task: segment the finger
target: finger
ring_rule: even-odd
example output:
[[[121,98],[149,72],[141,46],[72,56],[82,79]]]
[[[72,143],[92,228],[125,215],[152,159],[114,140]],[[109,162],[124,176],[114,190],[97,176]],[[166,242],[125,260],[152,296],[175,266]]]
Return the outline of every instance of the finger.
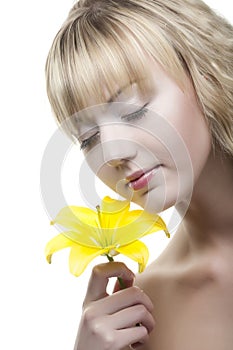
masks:
[[[133,344],[132,346],[136,345],[136,346],[144,344],[148,339],[149,338],[148,333],[146,328],[142,326],[143,327],[134,327],[126,329],[118,330],[117,333],[117,338],[119,342],[119,348],[123,348],[126,346],[130,346],[128,345]]]
[[[122,288],[122,286],[118,279],[117,280],[114,286],[113,293],[115,293],[119,291],[120,290],[128,288],[132,286],[133,286],[134,280],[126,280],[122,278],[124,288]]]
[[[142,346],[146,341],[146,339],[141,342],[138,342],[130,345],[129,348],[135,350],[133,349],[138,349],[138,348],[142,347]]]
[[[140,326],[144,326],[147,330],[148,334],[149,333],[154,329],[155,323],[154,319],[151,313],[142,305],[135,305],[135,306],[122,310],[109,317],[109,321],[113,324],[115,329],[123,329],[131,327],[137,325],[135,324],[140,324]]]
[[[153,311],[153,305],[149,297],[139,288],[135,286],[131,287],[123,290],[121,290],[109,296],[105,299],[102,299],[97,302],[95,306],[97,312],[99,309],[99,313],[101,313],[104,307],[105,312],[110,315],[115,313],[121,310],[129,307],[135,305],[140,304],[144,306],[150,313]]]
[[[93,268],[91,277],[89,281],[87,292],[85,299],[84,304],[100,299],[107,296],[106,290],[109,278],[114,277],[121,277],[123,280],[130,281],[134,280],[134,275],[132,271],[128,269],[126,265],[120,262],[108,262],[110,263],[100,264]]]

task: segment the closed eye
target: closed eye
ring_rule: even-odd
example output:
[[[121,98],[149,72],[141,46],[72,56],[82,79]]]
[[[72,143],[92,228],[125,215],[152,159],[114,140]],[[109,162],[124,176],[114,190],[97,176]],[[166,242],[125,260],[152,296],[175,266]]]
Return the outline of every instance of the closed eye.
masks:
[[[99,138],[100,133],[99,132],[98,130],[97,132],[86,139],[85,139],[81,141],[80,142],[80,149],[83,150],[87,148],[87,147],[91,147],[92,145],[96,143]]]
[[[145,107],[149,104],[147,102],[143,107],[138,110],[134,112],[121,117],[121,119],[126,121],[129,122],[132,120],[136,120],[140,119],[145,116],[148,111],[149,110]]]

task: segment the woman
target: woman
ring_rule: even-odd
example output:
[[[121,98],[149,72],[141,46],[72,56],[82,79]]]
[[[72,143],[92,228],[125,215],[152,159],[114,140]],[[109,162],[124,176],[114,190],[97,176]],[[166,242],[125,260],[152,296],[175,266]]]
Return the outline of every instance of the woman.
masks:
[[[84,302],[83,312],[74,350],[140,348],[146,350],[188,349],[213,350],[232,350],[233,305],[232,298],[233,279],[231,269],[233,262],[233,117],[233,27],[200,0],[98,0],[80,0],[72,8],[66,21],[58,33],[49,52],[46,68],[48,94],[54,113],[59,124],[75,142],[79,141],[90,167],[107,185],[126,198],[140,205],[148,212],[158,212],[175,205],[183,219],[170,243],[162,254],[143,273],[135,278],[133,273],[122,263],[101,264],[94,268]],[[114,276],[122,277],[127,287],[122,291],[117,284],[113,295],[106,294],[107,280]]]

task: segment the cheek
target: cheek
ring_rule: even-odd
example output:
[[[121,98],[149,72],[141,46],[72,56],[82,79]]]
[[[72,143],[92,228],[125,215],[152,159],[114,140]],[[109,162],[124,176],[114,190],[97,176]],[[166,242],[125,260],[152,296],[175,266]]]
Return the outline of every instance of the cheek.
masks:
[[[109,166],[103,165],[98,171],[96,174],[99,179],[105,184],[112,189],[115,190],[116,184],[117,179],[115,179],[115,171],[112,170],[114,169]]]
[[[193,169],[194,181],[198,178],[208,158],[211,148],[211,134],[208,127],[203,115],[196,104],[184,104],[184,108],[181,112],[181,118],[176,127],[182,138],[187,149]]]
[[[163,117],[164,121],[163,120],[164,126],[167,121],[167,133],[163,131],[166,127],[161,127],[161,135],[164,135],[164,143],[166,143],[170,155],[173,159],[174,163],[184,164],[183,157],[187,163],[187,154],[193,170],[194,176],[194,181],[198,177],[208,157],[211,147],[211,135],[202,113],[191,90],[188,96],[178,89],[174,89],[171,94],[165,96],[163,93],[159,100],[159,105],[154,104],[153,108]],[[183,143],[183,151],[180,149],[178,139],[181,139]],[[173,131],[169,130],[171,125]]]
[[[97,176],[103,183],[105,185],[117,193],[119,178],[116,177],[116,172],[114,168],[104,164],[103,158],[100,153],[93,151],[86,155],[85,161],[88,167],[90,169],[90,173],[86,167],[83,172],[82,183],[82,188],[87,188],[85,193],[87,193],[86,198],[88,199],[95,194],[98,196],[99,190],[96,186],[97,185],[96,180]],[[91,188],[91,191],[94,193],[89,193]],[[86,184],[88,180],[88,185]]]
[[[206,124],[202,122],[201,121],[198,128],[198,125],[192,134],[189,140],[187,140],[187,146],[189,150],[190,155],[193,167],[194,175],[194,180],[196,180],[200,174],[206,163],[211,150],[211,146],[212,144],[211,139],[211,135]]]
[[[98,145],[88,152],[85,153],[85,161],[87,165],[91,170],[94,175],[95,176],[99,177],[101,181],[102,181],[108,185],[106,180],[109,179],[108,170],[111,172],[111,168],[104,165],[104,161],[103,156],[101,145]]]

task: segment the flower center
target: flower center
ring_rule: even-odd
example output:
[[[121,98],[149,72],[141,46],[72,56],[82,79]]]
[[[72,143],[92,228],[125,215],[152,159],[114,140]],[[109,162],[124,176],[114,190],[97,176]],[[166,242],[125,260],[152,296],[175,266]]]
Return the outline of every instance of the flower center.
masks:
[[[111,256],[115,256],[119,254],[115,249],[110,249],[109,254]]]

